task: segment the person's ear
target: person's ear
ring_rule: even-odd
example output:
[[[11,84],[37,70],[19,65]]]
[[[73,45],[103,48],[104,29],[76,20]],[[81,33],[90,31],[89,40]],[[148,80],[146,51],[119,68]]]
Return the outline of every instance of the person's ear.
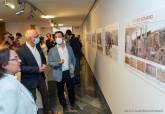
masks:
[[[3,69],[7,69],[7,64],[2,64],[2,67]]]

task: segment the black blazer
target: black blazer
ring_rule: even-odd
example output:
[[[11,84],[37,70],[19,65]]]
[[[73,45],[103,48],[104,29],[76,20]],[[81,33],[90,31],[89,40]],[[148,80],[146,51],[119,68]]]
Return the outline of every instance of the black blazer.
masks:
[[[82,48],[82,45],[78,38],[72,37],[69,41],[70,46],[71,46],[74,53],[75,57],[81,59],[81,58],[83,55],[81,48]]]
[[[39,71],[39,67],[36,60],[35,59],[29,48],[28,48],[26,44],[23,45],[23,46],[16,51],[22,62],[21,63],[21,83],[26,87],[30,89],[35,88],[37,87],[39,80],[40,77],[44,75],[44,73],[40,73]],[[40,54],[41,58],[41,62],[42,64],[46,64],[46,59],[41,48],[39,47],[41,46],[36,46],[36,47],[38,50]]]

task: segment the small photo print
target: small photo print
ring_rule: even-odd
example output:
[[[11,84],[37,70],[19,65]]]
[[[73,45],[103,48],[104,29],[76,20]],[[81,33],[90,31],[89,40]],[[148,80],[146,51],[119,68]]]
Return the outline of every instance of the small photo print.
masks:
[[[92,33],[92,46],[95,46],[96,44],[96,40],[95,33]]]
[[[118,46],[118,31],[119,30],[115,29],[112,31],[111,32],[112,44]]]
[[[105,32],[105,51],[106,55],[112,56],[111,47],[112,49],[112,42],[109,30],[108,32]]]
[[[119,56],[118,38],[118,32],[119,24],[115,23],[113,24],[112,24],[105,26],[104,31],[104,42],[105,40],[104,44],[105,43],[104,47],[105,45],[105,50],[104,50],[106,55],[115,60],[116,61],[120,60],[119,59],[118,55]]]
[[[103,52],[102,40],[101,33],[97,33],[97,45],[98,49],[102,50]]]
[[[159,69],[157,69],[157,79],[163,83],[165,84],[165,70]]]
[[[86,37],[87,39],[87,43],[90,44],[91,44],[91,35],[89,34],[88,33]]]
[[[144,62],[139,60],[137,62],[137,69],[143,72],[145,72],[145,66],[146,66]]]
[[[102,44],[101,33],[97,33],[97,44],[100,45]]]
[[[146,64],[146,73],[152,77],[155,77],[156,79],[156,67],[152,65],[148,64]]]
[[[129,65],[130,63],[130,58],[127,56],[125,56],[125,63]]]
[[[137,60],[133,58],[130,58],[130,65],[135,68],[137,68]]]

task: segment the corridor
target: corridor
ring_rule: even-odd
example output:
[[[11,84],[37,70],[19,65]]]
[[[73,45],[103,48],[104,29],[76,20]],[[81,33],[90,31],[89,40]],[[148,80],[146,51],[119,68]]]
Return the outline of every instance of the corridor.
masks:
[[[84,58],[83,60],[82,58],[81,67],[81,84],[79,85],[75,85],[76,103],[77,105],[76,110],[70,110],[65,114],[111,114],[109,108],[107,108],[105,100],[94,78],[89,66]],[[54,81],[48,81],[48,87],[50,95],[51,103],[54,108],[55,111],[59,112],[59,114],[63,114],[62,108],[60,104],[59,103],[56,91],[56,85]],[[49,75],[48,79],[49,78],[51,74],[49,70]],[[40,110],[40,114],[42,114],[42,110]],[[67,99],[67,95],[65,93],[66,97]],[[68,103],[70,102],[68,101],[67,101]]]

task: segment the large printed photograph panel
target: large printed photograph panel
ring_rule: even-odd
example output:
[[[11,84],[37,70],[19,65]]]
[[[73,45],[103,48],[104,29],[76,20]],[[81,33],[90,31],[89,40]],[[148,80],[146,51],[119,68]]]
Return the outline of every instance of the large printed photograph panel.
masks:
[[[155,84],[165,85],[165,16],[164,14],[165,8],[161,8],[161,9],[151,12],[149,12],[130,20],[126,23],[125,30],[125,64],[126,64],[133,68],[136,73],[138,73],[144,77],[146,77],[147,80],[150,79],[155,82],[157,82]],[[137,60],[136,68],[134,62],[132,62],[132,58]]]
[[[150,61],[158,63],[162,65],[165,65],[165,21],[161,21],[159,22],[148,23],[144,24],[144,23],[140,25],[135,25],[126,28],[125,52],[128,54],[142,58]]]

